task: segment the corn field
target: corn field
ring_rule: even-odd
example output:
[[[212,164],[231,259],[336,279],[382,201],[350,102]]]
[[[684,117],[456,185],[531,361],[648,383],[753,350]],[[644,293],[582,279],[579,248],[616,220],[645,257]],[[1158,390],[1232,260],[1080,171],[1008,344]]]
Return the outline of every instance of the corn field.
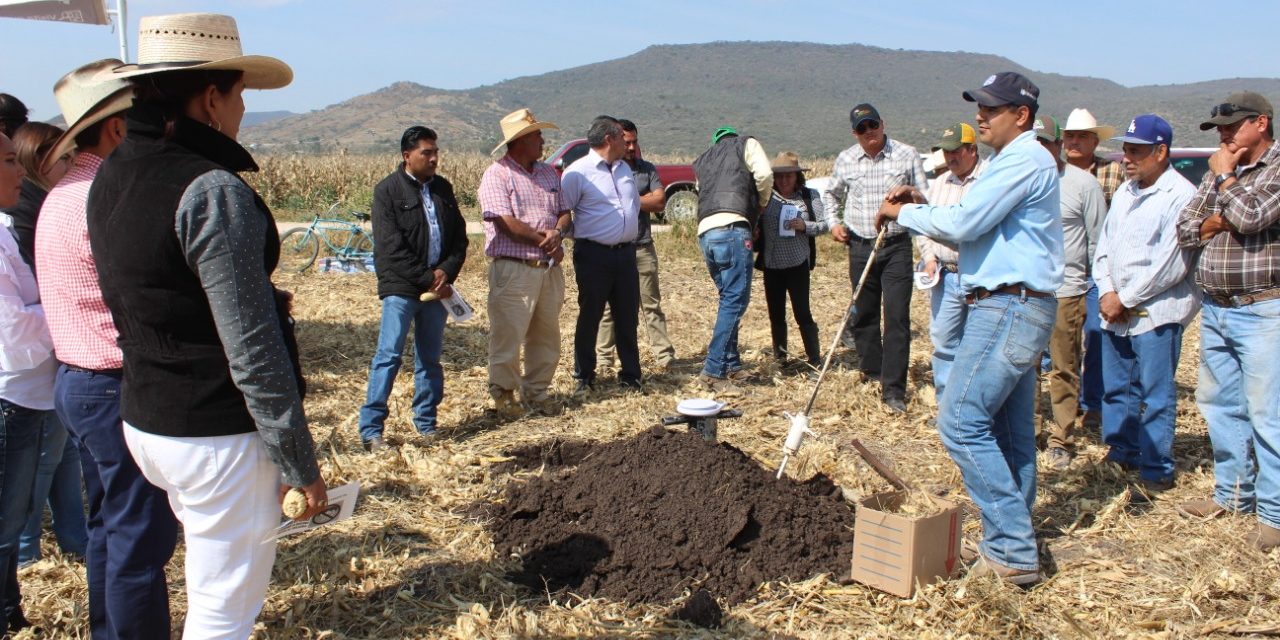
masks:
[[[244,176],[263,198],[278,220],[309,220],[314,214],[322,213],[336,202],[341,210],[370,211],[374,186],[399,164],[399,154],[370,155],[342,153],[320,155],[295,154],[283,155],[262,154],[256,157],[261,170]],[[483,172],[498,157],[476,152],[453,152],[443,149],[438,172],[452,183],[463,213],[474,213],[478,207],[477,192]],[[833,158],[801,159],[810,176],[829,176],[833,163]],[[656,164],[688,164],[694,159],[684,156],[653,154],[645,157]]]

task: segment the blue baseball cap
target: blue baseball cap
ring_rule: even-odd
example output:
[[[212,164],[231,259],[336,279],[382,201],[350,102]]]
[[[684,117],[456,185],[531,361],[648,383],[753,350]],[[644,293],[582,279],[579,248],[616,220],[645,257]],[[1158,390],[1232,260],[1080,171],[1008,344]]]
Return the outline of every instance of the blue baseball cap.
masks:
[[[1171,125],[1160,117],[1154,114],[1146,114],[1135,117],[1131,122],[1124,135],[1110,138],[1111,140],[1126,143],[1148,145],[1156,145],[1163,144],[1171,147],[1173,136]]]
[[[1025,76],[1015,72],[1002,72],[990,76],[985,80],[981,88],[964,91],[961,96],[968,102],[975,102],[986,107],[999,107],[1005,105],[1023,105],[1032,107],[1033,112],[1038,105],[1039,88]]]

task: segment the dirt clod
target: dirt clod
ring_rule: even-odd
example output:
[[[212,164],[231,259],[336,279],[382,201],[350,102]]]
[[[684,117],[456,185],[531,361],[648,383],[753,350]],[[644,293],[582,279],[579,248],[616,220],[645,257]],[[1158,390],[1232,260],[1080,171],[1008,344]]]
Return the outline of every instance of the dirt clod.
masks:
[[[706,628],[719,628],[723,620],[723,611],[711,594],[704,589],[699,589],[673,614],[673,618]]]
[[[732,605],[751,597],[760,583],[782,579],[799,580],[821,573],[846,574],[852,552],[854,512],[831,482],[822,475],[804,483],[774,479],[771,473],[732,445],[707,442],[692,434],[655,428],[628,439],[593,445],[589,453],[574,449],[572,456],[552,455],[548,458],[578,459],[577,468],[509,484],[504,499],[484,509],[499,554],[519,553],[524,567],[511,578],[536,590],[560,591],[637,602],[668,602],[689,588],[700,588]],[[514,456],[533,463],[533,455]]]

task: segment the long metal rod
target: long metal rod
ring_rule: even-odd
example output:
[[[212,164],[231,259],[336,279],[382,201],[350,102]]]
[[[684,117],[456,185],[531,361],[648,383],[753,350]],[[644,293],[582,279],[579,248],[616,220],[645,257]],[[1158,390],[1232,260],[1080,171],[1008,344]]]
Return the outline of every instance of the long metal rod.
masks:
[[[119,46],[120,60],[125,63],[129,63],[128,48],[128,28],[126,0],[116,0],[116,8],[107,10],[108,16],[113,16],[116,20],[116,26]]]
[[[853,293],[852,301],[845,313],[835,334],[832,344],[825,357],[817,379],[814,385],[813,390],[804,410],[804,415],[811,415],[822,382],[829,367],[835,351],[838,346],[845,326],[856,307],[859,296],[883,241],[887,225],[884,225],[877,235],[871,252]]]

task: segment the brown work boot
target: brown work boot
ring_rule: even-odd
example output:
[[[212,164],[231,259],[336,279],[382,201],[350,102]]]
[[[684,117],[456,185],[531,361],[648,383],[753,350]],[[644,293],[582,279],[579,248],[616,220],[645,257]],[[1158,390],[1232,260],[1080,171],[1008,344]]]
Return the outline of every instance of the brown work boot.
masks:
[[[1012,568],[1001,564],[988,558],[984,555],[980,555],[977,561],[970,570],[970,575],[993,575],[1008,583],[1019,586],[1028,586],[1040,581],[1041,576],[1038,570],[1026,570]]]
[[[741,388],[728,378],[721,378],[709,375],[704,372],[699,374],[698,381],[717,395],[726,396],[739,396],[743,393]]]
[[[1211,499],[1200,499],[1181,503],[1176,506],[1176,511],[1182,516],[1193,519],[1206,520],[1212,519],[1225,514],[1227,510]]]
[[[1246,542],[1255,548],[1264,553],[1270,552],[1280,546],[1280,529],[1275,528],[1259,521],[1256,526],[1255,530],[1246,537]]]
[[[1081,429],[1090,433],[1097,433],[1101,431],[1101,412],[1096,410],[1085,411],[1081,420]]]
[[[524,410],[520,404],[516,399],[513,391],[510,390],[492,391],[491,394],[495,411],[501,416],[505,418],[514,418],[523,414]]]

